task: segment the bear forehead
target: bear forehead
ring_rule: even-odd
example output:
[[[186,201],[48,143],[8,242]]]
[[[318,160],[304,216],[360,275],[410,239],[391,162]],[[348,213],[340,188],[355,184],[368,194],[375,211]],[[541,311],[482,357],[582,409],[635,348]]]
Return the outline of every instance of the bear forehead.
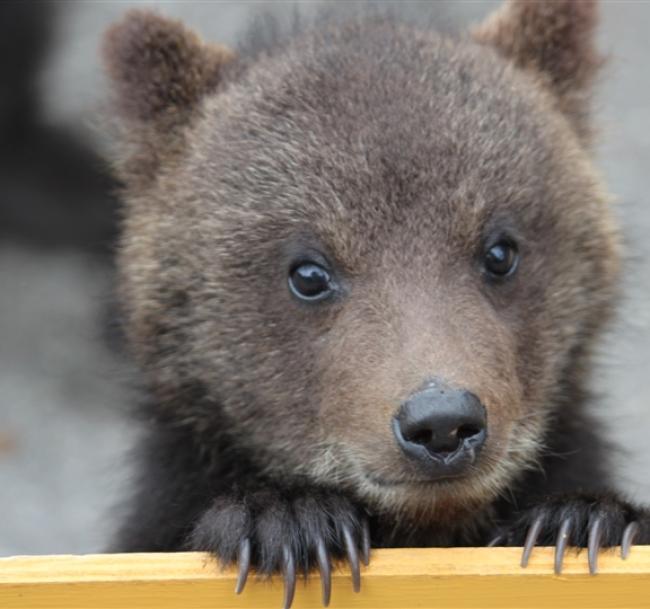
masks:
[[[538,222],[540,214],[562,213],[563,206],[553,202],[567,199],[567,191],[580,191],[579,171],[566,171],[564,158],[577,150],[570,127],[537,84],[489,50],[465,40],[452,40],[432,34],[419,34],[407,26],[364,24],[363,36],[353,28],[327,36],[313,35],[275,56],[260,60],[248,73],[207,99],[201,119],[193,127],[190,153],[185,167],[186,183],[209,213],[222,217],[224,225],[270,224],[270,230],[303,225],[327,239],[386,236],[386,232],[402,234],[405,240],[439,231],[453,234],[461,241],[475,241],[485,223],[516,212],[524,222]],[[393,28],[387,37],[385,27]]]

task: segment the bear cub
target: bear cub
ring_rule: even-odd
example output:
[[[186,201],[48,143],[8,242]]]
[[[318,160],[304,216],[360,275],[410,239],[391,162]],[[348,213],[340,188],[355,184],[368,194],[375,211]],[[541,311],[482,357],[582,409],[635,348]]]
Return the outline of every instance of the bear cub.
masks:
[[[202,550],[239,565],[238,593],[251,569],[285,576],[285,608],[291,606],[298,573],[320,570],[324,605],[329,603],[332,560],[349,561],[355,590],[372,546],[524,545],[523,566],[536,544],[556,545],[556,569],[559,573],[567,545],[588,548],[590,570],[596,572],[599,547],[650,543],[650,514],[618,497],[608,478],[608,449],[589,415],[587,387],[594,347],[617,299],[619,240],[608,196],[591,160],[590,93],[602,61],[593,44],[598,9],[594,2],[511,0],[471,31],[454,35],[419,27],[380,13],[317,20],[289,40],[239,54],[204,41],[180,23],[146,11],[131,11],[107,32],[103,51],[119,123],[115,169],[124,186],[123,232],[117,261],[127,335],[151,397],[143,408],[147,424],[133,501],[113,547],[120,551]]]

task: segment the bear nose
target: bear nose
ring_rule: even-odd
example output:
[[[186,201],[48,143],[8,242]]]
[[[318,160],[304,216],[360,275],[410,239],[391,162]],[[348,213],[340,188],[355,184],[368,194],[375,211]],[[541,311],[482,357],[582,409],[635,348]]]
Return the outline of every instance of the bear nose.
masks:
[[[487,433],[486,411],[477,396],[468,391],[455,389],[433,380],[423,389],[410,396],[401,406],[398,413],[393,419],[393,432],[402,451],[431,479],[460,476],[475,460],[485,440]]]

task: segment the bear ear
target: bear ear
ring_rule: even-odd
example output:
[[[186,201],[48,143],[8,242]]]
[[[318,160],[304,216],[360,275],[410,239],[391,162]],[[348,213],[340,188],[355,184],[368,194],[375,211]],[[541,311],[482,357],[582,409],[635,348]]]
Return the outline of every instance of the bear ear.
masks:
[[[572,121],[579,135],[586,140],[590,134],[588,121],[591,85],[603,61],[595,46],[594,34],[598,19],[598,8],[596,0],[509,0],[472,31],[473,38],[480,43],[491,45],[502,55],[524,70],[534,71],[556,95],[561,109]]]
[[[134,9],[127,12],[121,21],[110,27],[104,36],[103,57],[113,93],[112,101],[123,128],[122,138],[130,148],[129,158],[121,158],[122,172],[128,179],[145,178],[155,172],[163,155],[179,147],[181,127],[191,120],[202,98],[219,84],[222,69],[234,56],[224,47],[205,43],[193,32],[187,29],[178,21],[163,17],[153,12]]]
[[[140,121],[156,120],[168,116],[181,120],[192,110],[205,93],[217,86],[222,66],[232,58],[232,53],[223,47],[206,44],[193,32],[187,29],[178,21],[165,18],[155,13],[136,9],[127,12],[123,19],[109,28],[105,35],[103,53],[106,67],[114,88],[119,111],[125,118]]]

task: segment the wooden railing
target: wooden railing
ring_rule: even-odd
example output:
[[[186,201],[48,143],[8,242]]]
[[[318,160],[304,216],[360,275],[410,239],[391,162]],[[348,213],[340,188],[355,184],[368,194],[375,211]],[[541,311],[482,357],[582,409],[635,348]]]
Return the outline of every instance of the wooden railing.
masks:
[[[521,551],[516,548],[389,549],[373,551],[370,566],[363,570],[361,592],[356,595],[352,590],[350,573],[343,566],[333,573],[331,608],[372,609],[395,608],[535,609],[628,608],[650,607],[650,546],[633,547],[630,557],[623,562],[615,549],[600,552],[598,575],[588,575],[586,552],[567,554],[562,576],[553,575],[553,548],[536,548],[526,570],[519,566]],[[196,553],[66,556],[41,556],[0,558],[0,609],[44,608],[91,609],[125,608],[134,609],[220,609],[281,608],[283,584],[281,578],[257,581],[252,576],[241,596],[234,595],[236,575],[234,570],[221,571],[208,556]],[[293,609],[322,607],[319,575],[313,574],[306,583],[298,582]]]

